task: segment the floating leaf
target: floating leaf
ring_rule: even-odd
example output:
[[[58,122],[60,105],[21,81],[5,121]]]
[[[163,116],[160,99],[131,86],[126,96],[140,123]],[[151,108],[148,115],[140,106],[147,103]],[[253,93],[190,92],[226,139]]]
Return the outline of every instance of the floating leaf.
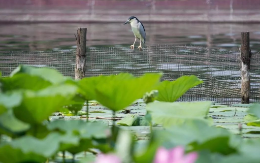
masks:
[[[118,125],[125,126],[149,126],[149,121],[144,117],[143,117],[136,115],[130,115],[130,114],[126,116],[122,119],[118,121],[117,122]]]
[[[260,104],[258,103],[251,105],[248,111],[248,113],[249,113],[256,115],[259,119],[260,117]]]
[[[121,73],[122,74],[108,76],[104,76],[100,77],[100,81],[97,88],[96,89],[96,100],[104,106],[105,106],[112,110],[117,111],[125,108],[131,104],[136,100],[140,98],[144,95],[144,93],[151,91],[154,87],[159,81],[161,74],[146,74],[138,78],[133,76],[129,74]]]
[[[25,73],[33,76],[37,76],[43,78],[45,80],[50,82],[54,84],[60,83],[68,79],[68,77],[64,77],[61,73],[54,69],[43,67],[45,68],[40,68],[24,65],[22,65],[18,67],[11,73],[10,77],[20,73]]]
[[[59,110],[62,106],[66,105],[69,100],[74,96],[78,88],[72,85],[64,84],[62,85],[57,85],[51,86],[45,89],[35,92],[29,91],[25,91],[23,100],[22,101],[20,105],[20,106],[14,108],[14,113],[17,118],[23,121],[31,124],[40,123],[44,120],[48,119],[49,116],[54,112]]]
[[[138,119],[138,115],[128,115],[126,116],[122,119],[117,122],[118,125],[125,126],[132,126],[134,122]]]
[[[256,116],[252,114],[247,114],[244,118],[245,123],[249,126],[256,126],[260,127],[260,119]]]
[[[157,89],[159,92],[157,99],[158,101],[173,102],[177,100],[179,98],[191,88],[200,84],[204,82],[196,77],[197,76],[192,75],[190,76],[183,76],[174,81],[165,81],[161,82]]]
[[[153,121],[158,124],[162,124],[165,127],[169,127],[173,125],[179,125],[185,122],[186,121],[190,121],[196,119],[204,120],[208,113],[211,103],[212,102],[177,102],[173,103],[165,102],[159,102],[149,103],[147,106],[147,110],[151,113]]]

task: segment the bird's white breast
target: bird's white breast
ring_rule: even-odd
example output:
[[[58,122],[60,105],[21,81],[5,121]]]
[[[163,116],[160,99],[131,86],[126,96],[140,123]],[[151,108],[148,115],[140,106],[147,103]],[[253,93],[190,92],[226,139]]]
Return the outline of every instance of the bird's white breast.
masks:
[[[132,27],[132,30],[135,36],[139,38],[141,37],[140,33],[138,29],[134,27]]]
[[[134,21],[131,21],[131,24],[130,22],[132,30],[134,34],[137,38],[141,38],[141,35],[138,28],[138,23],[135,19]]]

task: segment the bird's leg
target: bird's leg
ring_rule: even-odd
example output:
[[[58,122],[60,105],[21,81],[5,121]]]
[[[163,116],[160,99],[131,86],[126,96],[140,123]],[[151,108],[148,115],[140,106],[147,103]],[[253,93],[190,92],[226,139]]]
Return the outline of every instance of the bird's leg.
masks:
[[[140,37],[140,46],[137,47],[139,48],[137,49],[142,50],[141,39]]]
[[[135,44],[136,40],[136,36],[133,44],[133,45],[130,46],[131,49],[134,49]]]

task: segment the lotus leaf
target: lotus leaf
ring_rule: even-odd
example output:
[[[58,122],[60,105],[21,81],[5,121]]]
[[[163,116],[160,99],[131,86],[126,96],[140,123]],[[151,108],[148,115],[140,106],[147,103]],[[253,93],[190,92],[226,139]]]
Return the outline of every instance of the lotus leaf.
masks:
[[[154,87],[159,81],[161,74],[157,74],[147,73],[140,77],[133,77],[133,76],[129,74],[121,73],[122,74],[107,76],[101,76],[100,79],[101,80],[96,88],[96,100],[103,105],[114,111],[122,110],[131,104],[136,100],[140,98],[147,92],[151,91]]]
[[[75,131],[80,137],[81,138],[105,138],[109,136],[109,132],[110,132],[109,128],[105,125],[99,122],[89,122],[87,123],[81,120],[66,121],[62,120],[57,120],[48,124],[47,126],[49,130],[59,130],[65,132],[70,132],[74,133]]]
[[[248,113],[249,113],[256,115],[259,119],[260,117],[260,104],[258,103],[251,105],[248,111]]]
[[[28,130],[30,126],[27,124],[19,120],[13,115],[12,110],[8,110],[7,112],[1,115],[0,116],[0,134],[1,132],[1,131],[7,134],[12,136],[14,134],[16,135],[24,132]]]
[[[22,94],[19,92],[11,92],[13,93],[0,94],[0,115],[9,109],[15,106],[18,106],[21,102],[22,98]]]
[[[16,139],[9,143],[2,146],[0,146],[0,161],[13,163],[14,162],[43,162],[47,160],[47,158],[49,158],[53,156],[58,152],[60,141],[62,135],[57,133],[51,133],[44,139],[39,139],[29,136],[25,136],[21,138]]]
[[[95,91],[97,87],[99,82],[105,77],[103,76],[100,76],[96,77],[87,77],[80,80],[78,84],[79,86],[79,92],[84,96],[86,100],[94,100],[96,96],[96,95]]]
[[[204,82],[196,77],[197,76],[192,75],[190,76],[183,76],[174,81],[167,81],[167,80],[160,83],[160,84],[157,88],[157,89],[159,93],[157,99],[158,101],[173,102],[175,101],[188,91],[189,89],[202,83]]]
[[[147,106],[147,110],[151,113],[153,121],[158,124],[162,124],[165,127],[169,127],[173,125],[178,125],[182,124],[186,121],[191,121],[195,119],[205,120],[205,118],[207,115],[211,105],[211,102],[177,102],[173,103],[167,102],[159,102],[149,103]]]
[[[63,82],[68,79],[68,77],[64,77],[61,73],[54,69],[43,67],[45,68],[40,68],[24,65],[22,65],[18,67],[11,73],[10,77],[20,73],[25,73],[33,76],[37,76],[43,78],[43,79],[52,83],[55,84]]]
[[[246,125],[251,126],[258,126],[259,128],[260,124],[260,119],[256,116],[253,114],[247,114],[244,118],[244,120],[246,124]]]
[[[61,85],[55,85],[48,87],[47,88],[36,92],[30,91],[25,91],[24,93],[24,97],[20,105],[14,108],[14,113],[17,118],[23,121],[31,124],[35,124],[40,123],[44,120],[48,119],[48,118],[53,112],[57,111],[63,106],[67,104],[70,99],[74,96],[77,90],[77,87],[67,84],[63,84]]]
[[[52,84],[48,81],[38,76],[29,75],[29,74],[20,73],[10,77],[8,77],[0,79],[0,80],[2,83],[2,87],[3,91],[9,91],[21,89],[29,90],[33,90],[36,91],[47,87],[51,85]]]

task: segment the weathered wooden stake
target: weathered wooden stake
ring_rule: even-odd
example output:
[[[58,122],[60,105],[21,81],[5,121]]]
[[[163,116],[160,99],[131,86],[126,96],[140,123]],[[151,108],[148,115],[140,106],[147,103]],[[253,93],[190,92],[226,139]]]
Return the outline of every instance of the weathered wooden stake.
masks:
[[[85,73],[86,69],[85,65],[86,61],[86,38],[87,28],[79,28],[77,31],[76,39],[77,45],[76,59],[75,72],[75,79],[81,79],[85,77]]]
[[[240,51],[241,49],[241,83],[241,103],[244,104],[249,104],[250,90],[250,73],[249,75],[250,65],[251,54],[250,45],[249,36],[249,32],[241,32],[241,36],[242,40],[241,42],[241,46]]]

